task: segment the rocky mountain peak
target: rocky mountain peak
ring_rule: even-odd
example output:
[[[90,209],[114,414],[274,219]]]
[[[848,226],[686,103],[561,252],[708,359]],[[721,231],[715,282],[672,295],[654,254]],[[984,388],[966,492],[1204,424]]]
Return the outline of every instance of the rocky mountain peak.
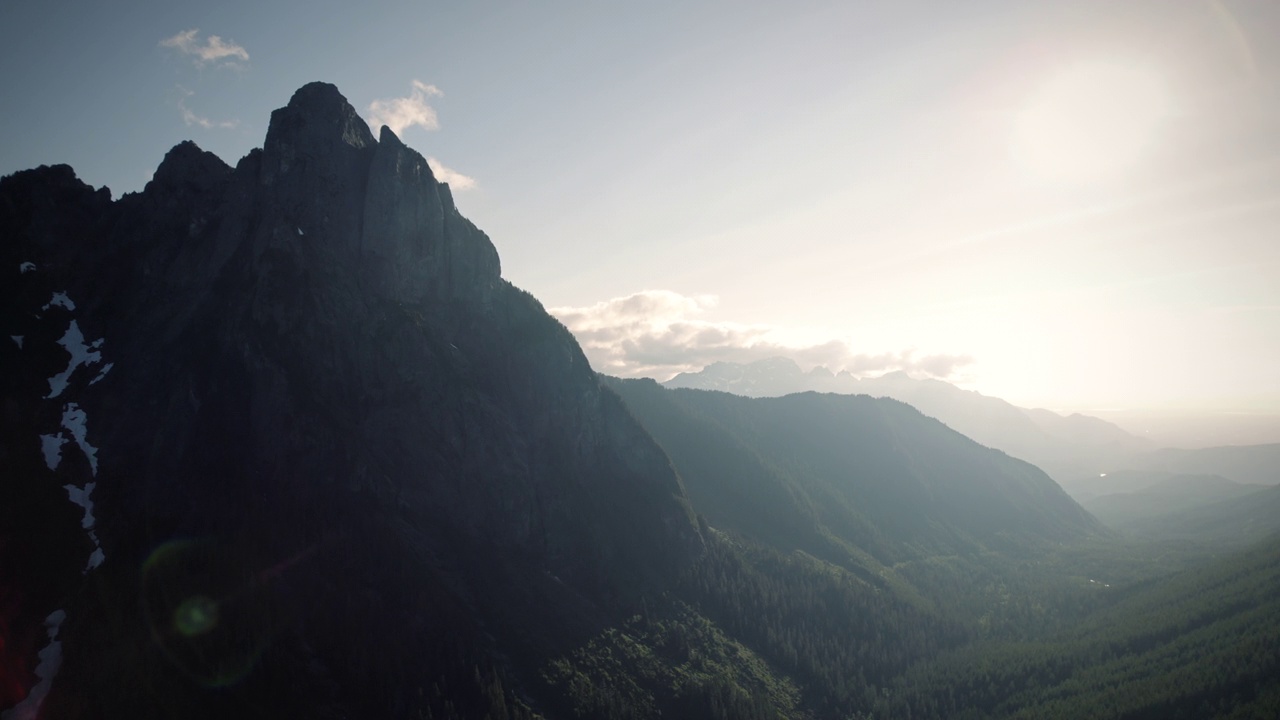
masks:
[[[272,113],[264,149],[269,153],[283,144],[319,151],[331,144],[340,143],[355,149],[371,148],[376,142],[368,126],[355,109],[333,84],[313,81],[296,91],[286,106]]]
[[[334,86],[323,83],[311,83],[298,90],[287,105],[273,112],[265,141],[257,178],[259,184],[270,189],[260,199],[271,217],[266,218],[273,233],[272,246],[290,245],[284,239],[295,234],[298,229],[312,232],[313,242],[335,250],[350,252],[355,249],[360,232],[362,210],[369,168],[377,144],[365,122]]]
[[[907,371],[899,369],[885,372],[880,375],[875,377],[875,380],[881,382],[908,383],[919,383]]]
[[[231,172],[231,168],[216,155],[201,149],[192,141],[186,140],[173,147],[165,156],[146,188],[146,192],[206,192],[224,180]]]
[[[349,655],[390,658],[374,675],[350,678],[351,688],[388,684],[378,716],[403,716],[442,636],[474,648],[473,628],[484,626],[507,645],[574,642],[610,617],[626,617],[702,551],[702,538],[679,479],[661,449],[594,374],[573,338],[533,297],[502,280],[497,252],[489,238],[462,215],[423,157],[383,127],[381,143],[333,85],[313,83],[273,114],[264,146],[231,169],[190,142],[173,147],[145,190],[117,200],[78,181],[70,168],[45,168],[0,179],[0,300],[17,312],[1,357],[25,404],[0,419],[0,456],[15,467],[15,478],[0,485],[0,550],[16,546],[17,515],[39,498],[66,520],[58,527],[37,516],[58,552],[49,551],[22,576],[23,606],[0,615],[34,641],[48,639],[42,623],[68,597],[61,680],[47,698],[49,717],[74,717],[67,707],[105,708],[104,716],[145,716],[98,669],[109,663],[100,648],[141,658],[133,682],[156,672],[177,683],[189,675],[212,683],[227,657],[200,668],[173,666],[174,647],[157,648],[150,627],[110,620],[143,606],[137,569],[192,552],[238,573],[261,573],[298,620],[252,638],[276,643],[264,666],[321,668],[315,687],[297,684],[291,704],[301,706],[333,684],[322,677]],[[85,495],[91,481],[96,524],[89,544],[65,485]],[[27,644],[16,661],[25,669],[19,695],[29,692],[38,644]],[[49,460],[60,426],[77,442],[63,441],[63,461]],[[242,589],[205,587],[205,598],[241,597]],[[358,635],[333,644],[332,628],[360,627]],[[86,564],[99,549],[106,558],[84,581]],[[264,684],[280,678],[271,668],[254,671]],[[46,393],[69,377],[63,397]],[[529,612],[541,618],[534,631],[525,626]]]

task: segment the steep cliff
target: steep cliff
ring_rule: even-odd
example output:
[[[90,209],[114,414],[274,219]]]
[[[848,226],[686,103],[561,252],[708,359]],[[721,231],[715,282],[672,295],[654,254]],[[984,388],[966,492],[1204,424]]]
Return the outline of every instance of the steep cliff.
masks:
[[[5,336],[6,389],[0,455],[15,471],[0,490],[5,587],[20,588],[0,609],[27,640],[5,660],[19,676],[14,696],[32,686],[43,617],[65,607],[67,620],[58,627],[63,664],[43,707],[55,716],[276,716],[308,707],[319,716],[402,716],[439,668],[469,661],[466,654],[520,671],[523,652],[570,643],[635,607],[700,552],[702,541],[681,485],[664,454],[592,372],[573,338],[533,297],[503,281],[494,244],[458,212],[447,186],[437,182],[423,158],[384,127],[378,140],[334,86],[313,82],[273,114],[265,144],[231,167],[188,142],[173,148],[143,192],[116,200],[79,182],[68,167],[39,168],[0,180],[0,266]],[[21,520],[37,509],[48,541],[38,548]],[[92,539],[64,484],[93,506]],[[74,326],[93,362],[59,344]],[[42,435],[59,441],[60,462],[50,461]],[[65,375],[65,389],[55,395],[47,378]],[[106,561],[81,575],[94,551]]]

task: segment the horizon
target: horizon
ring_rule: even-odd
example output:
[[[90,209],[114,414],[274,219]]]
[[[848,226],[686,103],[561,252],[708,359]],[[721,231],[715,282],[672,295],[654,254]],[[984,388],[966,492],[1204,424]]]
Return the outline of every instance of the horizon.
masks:
[[[1095,417],[1117,426],[1133,435],[1147,439],[1162,447],[1187,449],[1241,445],[1280,444],[1280,413],[1254,412],[1237,412],[1153,411],[1141,408],[1105,407],[1056,407],[1022,406],[1010,403],[1027,410],[1044,409],[1063,416],[1080,415]],[[889,375],[904,375],[914,380],[939,380],[929,374],[897,369],[873,374],[857,375],[843,369],[836,376],[847,374],[855,380],[874,380]],[[742,364],[748,365],[782,359],[790,360],[803,373],[807,374],[818,368],[830,369],[818,364],[806,366],[782,355]],[[718,361],[696,371],[678,373],[665,378],[643,376],[665,385],[686,374],[695,375],[713,366],[728,361]],[[951,383],[956,387],[992,397],[980,391]]]
[[[0,80],[8,110],[1,117],[0,175],[64,161],[85,181],[120,194],[140,190],[170,147],[188,138],[232,164],[263,139],[269,114],[311,79],[333,81],[367,122],[388,124],[453,187],[461,211],[494,239],[507,279],[532,293],[574,332],[597,371],[625,376],[685,372],[719,359],[742,362],[777,355],[862,374],[899,370],[938,378],[1019,405],[1165,420],[1198,418],[1200,436],[1214,435],[1212,418],[1264,417],[1261,427],[1234,421],[1235,433],[1280,438],[1280,387],[1272,367],[1280,349],[1280,251],[1271,239],[1280,220],[1280,53],[1264,40],[1280,30],[1280,9],[1233,3],[1018,3],[986,1],[969,13],[942,3],[845,7],[818,2],[784,11],[761,3],[724,12],[672,3],[643,8],[507,7],[490,16],[470,8],[403,8],[401,13],[325,14],[304,34],[280,7],[136,4],[128,23],[107,7],[57,14],[29,2],[0,8],[0,52],[8,67],[51,54],[78,62],[42,64]]]

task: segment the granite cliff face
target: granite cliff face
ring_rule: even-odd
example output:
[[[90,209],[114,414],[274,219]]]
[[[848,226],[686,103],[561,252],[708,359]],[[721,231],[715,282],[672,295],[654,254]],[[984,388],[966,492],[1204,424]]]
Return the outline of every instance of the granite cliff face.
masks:
[[[7,589],[0,620],[18,629],[3,659],[15,678],[1,708],[24,696],[37,680],[35,651],[46,642],[42,619],[65,608],[58,632],[63,664],[43,704],[46,716],[149,716],[179,709],[187,716],[275,716],[307,707],[320,716],[403,716],[417,687],[477,651],[519,670],[526,649],[567,642],[628,611],[700,551],[702,541],[679,479],[661,450],[592,372],[573,338],[533,297],[502,280],[497,252],[487,236],[464,218],[422,158],[384,127],[378,140],[334,86],[314,82],[273,113],[265,144],[231,167],[188,142],[170,151],[143,192],[118,199],[84,185],[64,166],[27,171],[0,180],[0,290],[5,326],[5,391],[0,460],[17,470],[0,489],[0,567]],[[74,360],[72,323],[90,359]],[[55,395],[48,378],[66,374],[65,389]],[[82,575],[94,551],[106,560]],[[132,671],[105,670],[123,659]]]

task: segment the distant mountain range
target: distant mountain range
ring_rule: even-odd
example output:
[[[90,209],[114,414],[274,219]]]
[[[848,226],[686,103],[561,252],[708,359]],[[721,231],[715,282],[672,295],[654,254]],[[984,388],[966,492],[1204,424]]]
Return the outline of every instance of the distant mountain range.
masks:
[[[1102,419],[1082,414],[1063,415],[1046,409],[1021,408],[1001,399],[966,390],[937,379],[916,379],[901,371],[870,378],[857,378],[847,372],[834,373],[821,365],[806,372],[788,358],[776,357],[749,363],[716,362],[697,372],[680,374],[663,383],[666,387],[715,390],[751,397],[768,397],[808,391],[888,397],[905,402],[978,442],[1034,464],[1046,472],[1079,501],[1156,485],[1172,475],[1206,476],[1215,474],[1243,484],[1280,484],[1280,444],[1189,449],[1158,448],[1155,444]],[[1127,476],[1118,475],[1118,471],[1138,471]]]
[[[1134,492],[1104,495],[1085,503],[1085,507],[1107,524],[1138,538],[1160,541],[1190,541],[1203,544],[1243,546],[1280,533],[1280,486],[1244,485],[1218,478],[1214,482],[1192,476],[1173,476],[1163,482]]]
[[[1109,526],[1123,528],[1147,521],[1156,521],[1167,515],[1229,499],[1248,496],[1267,489],[1265,485],[1239,483],[1217,475],[1174,474],[1158,471],[1118,471],[1108,475],[1110,493],[1086,500],[1082,505]]]
[[[1070,491],[1074,483],[1097,475],[1135,455],[1155,449],[1154,444],[1101,419],[1080,414],[1066,416],[1044,409],[1028,409],[935,379],[917,379],[899,371],[872,378],[857,378],[847,372],[834,373],[821,366],[805,372],[790,358],[773,358],[746,364],[720,362],[708,366],[698,373],[682,373],[664,383],[665,387],[716,390],[752,397],[778,396],[805,391],[869,395],[873,397],[888,397],[905,402],[978,442],[1037,465]]]

